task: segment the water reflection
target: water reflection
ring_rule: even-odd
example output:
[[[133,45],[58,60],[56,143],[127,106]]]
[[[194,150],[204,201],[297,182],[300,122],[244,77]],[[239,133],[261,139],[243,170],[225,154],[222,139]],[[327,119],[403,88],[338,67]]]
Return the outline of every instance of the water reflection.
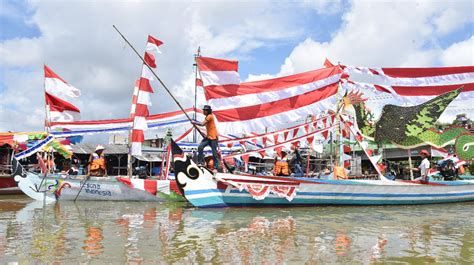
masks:
[[[101,202],[63,202],[47,205],[19,197],[11,199],[0,199],[0,263],[13,261],[31,263],[105,262],[116,263],[245,263],[388,263],[403,262],[474,263],[474,221],[472,217],[474,203],[424,206],[377,207],[264,208],[250,208],[202,210],[179,204]]]

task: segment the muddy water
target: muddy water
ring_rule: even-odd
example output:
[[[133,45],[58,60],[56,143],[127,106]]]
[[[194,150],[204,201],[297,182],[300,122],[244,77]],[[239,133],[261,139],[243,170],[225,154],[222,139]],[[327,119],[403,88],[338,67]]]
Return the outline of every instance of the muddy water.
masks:
[[[395,263],[474,263],[474,203],[466,203],[423,206],[283,208],[247,208],[203,210],[192,208],[185,204],[136,203],[112,202],[63,202],[44,205],[21,196],[0,197],[0,263],[15,262],[22,263],[154,263],[338,263],[365,264],[374,262]]]

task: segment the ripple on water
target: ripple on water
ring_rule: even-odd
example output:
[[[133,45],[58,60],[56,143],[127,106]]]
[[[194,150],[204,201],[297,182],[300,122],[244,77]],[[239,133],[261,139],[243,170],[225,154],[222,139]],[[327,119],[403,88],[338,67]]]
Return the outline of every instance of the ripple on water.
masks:
[[[177,204],[106,202],[62,202],[44,206],[34,202],[23,201],[19,203],[11,199],[0,200],[0,258],[1,262],[34,260],[42,263],[69,262],[154,263],[251,263],[367,263],[372,262],[403,263],[434,262],[445,263],[474,262],[474,221],[472,217],[474,203],[422,206],[337,207],[268,208],[196,209]],[[10,202],[16,205],[6,208]]]

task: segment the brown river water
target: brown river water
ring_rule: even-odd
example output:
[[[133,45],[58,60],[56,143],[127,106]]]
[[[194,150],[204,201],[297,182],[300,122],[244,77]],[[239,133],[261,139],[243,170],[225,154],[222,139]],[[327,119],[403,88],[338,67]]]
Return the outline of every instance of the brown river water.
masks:
[[[0,263],[37,264],[49,263],[66,264],[117,264],[126,263],[137,264],[208,263],[309,264],[346,263],[355,264],[382,263],[410,264],[439,263],[474,264],[474,203],[445,204],[421,206],[332,207],[197,209],[183,203],[95,202],[62,202],[45,205],[22,196],[1,196],[0,201]]]

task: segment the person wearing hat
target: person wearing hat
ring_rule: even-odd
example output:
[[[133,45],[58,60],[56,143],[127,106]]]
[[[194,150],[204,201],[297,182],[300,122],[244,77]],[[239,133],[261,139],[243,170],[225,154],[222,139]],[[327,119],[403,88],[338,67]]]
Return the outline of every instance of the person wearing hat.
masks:
[[[215,122],[215,118],[212,112],[212,108],[208,105],[203,106],[203,113],[205,116],[205,120],[202,122],[194,122],[192,123],[198,126],[206,126],[206,136],[201,142],[198,147],[198,163],[202,165],[204,164],[204,153],[203,151],[206,146],[210,146],[212,151],[214,166],[217,170],[220,170],[220,163],[218,154],[217,150],[218,144],[218,134]]]
[[[428,181],[428,172],[430,168],[430,161],[428,160],[429,154],[430,153],[426,150],[424,149],[420,151],[419,155],[422,157],[422,161],[420,165],[416,168],[411,168],[411,170],[415,171],[419,171],[421,176],[420,178],[423,180]]]
[[[103,154],[104,149],[105,149],[102,145],[98,145],[96,148],[94,153],[90,155],[88,170],[88,175],[91,176],[97,176],[102,177],[107,176],[106,163],[105,158]]]
[[[285,149],[281,151],[279,155],[278,153],[275,159],[274,172],[275,177],[276,176],[289,176],[290,174],[289,164],[288,157],[288,150]]]

